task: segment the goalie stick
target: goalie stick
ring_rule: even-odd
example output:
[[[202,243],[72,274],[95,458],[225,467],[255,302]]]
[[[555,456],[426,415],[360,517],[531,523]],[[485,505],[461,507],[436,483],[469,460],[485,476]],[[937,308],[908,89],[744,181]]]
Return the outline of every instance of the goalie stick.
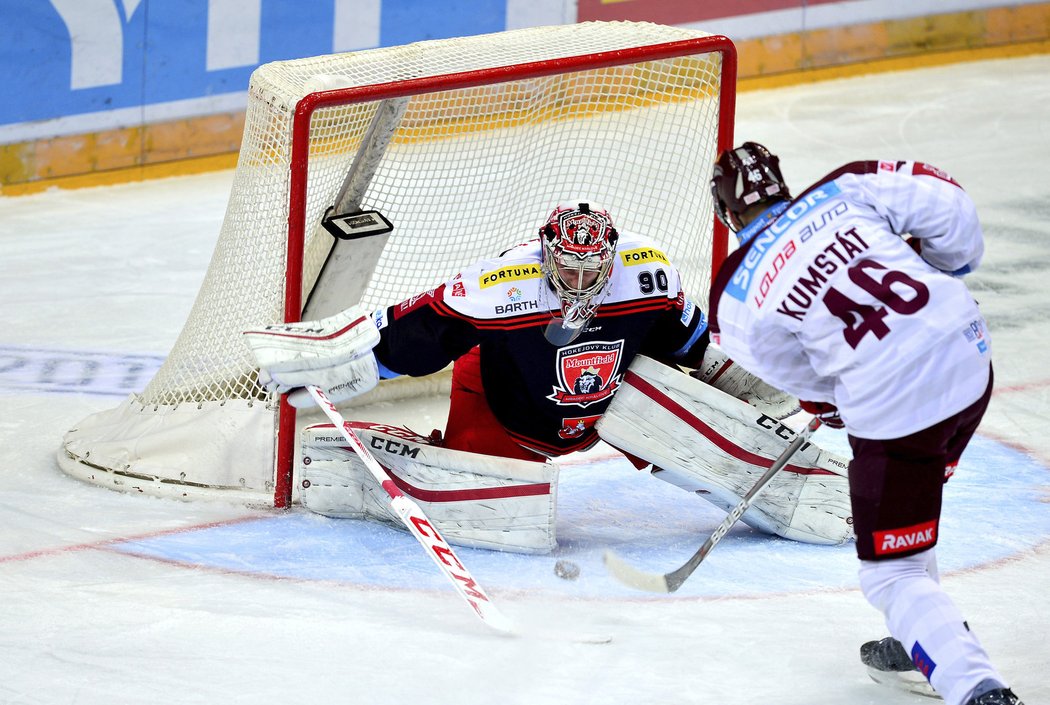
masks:
[[[390,506],[412,534],[420,543],[462,597],[485,624],[503,634],[545,638],[564,639],[585,643],[608,643],[612,637],[582,634],[560,634],[524,631],[499,611],[485,592],[458,558],[451,547],[429,521],[420,507],[399,489],[324,392],[316,386],[305,387],[316,403],[337,428],[377,482],[390,497]]]
[[[769,468],[690,559],[680,567],[666,574],[655,574],[639,570],[628,563],[612,551],[605,551],[604,562],[611,575],[624,584],[640,590],[661,593],[673,593],[683,584],[741,517],[778,472],[787,464],[795,453],[802,447],[809,437],[821,424],[820,418],[814,417],[802,432],[797,435]]]

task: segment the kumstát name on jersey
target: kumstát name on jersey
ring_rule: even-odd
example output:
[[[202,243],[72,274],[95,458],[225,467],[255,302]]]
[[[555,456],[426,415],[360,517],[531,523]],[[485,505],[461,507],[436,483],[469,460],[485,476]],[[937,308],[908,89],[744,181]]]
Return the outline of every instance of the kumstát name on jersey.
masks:
[[[848,266],[864,252],[869,249],[869,245],[863,240],[854,227],[844,232],[835,234],[834,238],[814,256],[805,271],[805,275],[799,276],[796,282],[776,309],[777,313],[799,320],[803,319],[806,313],[817,298],[817,294],[824,289],[829,277],[842,266]],[[756,305],[761,308],[769,288],[779,273],[780,269],[775,269],[771,272],[766,272],[760,285],[759,295],[756,299]]]

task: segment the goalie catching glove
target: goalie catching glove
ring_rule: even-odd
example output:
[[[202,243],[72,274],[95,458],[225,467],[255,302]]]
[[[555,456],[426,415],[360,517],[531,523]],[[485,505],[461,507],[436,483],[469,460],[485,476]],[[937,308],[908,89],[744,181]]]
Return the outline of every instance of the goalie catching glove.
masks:
[[[298,408],[311,407],[313,402],[305,387],[310,385],[322,388],[333,403],[342,402],[371,390],[379,381],[378,364],[371,350],[380,342],[380,335],[369,313],[358,307],[352,307],[340,313],[320,320],[292,323],[275,324],[243,332],[259,366],[259,383],[271,392],[288,395],[289,403]]]

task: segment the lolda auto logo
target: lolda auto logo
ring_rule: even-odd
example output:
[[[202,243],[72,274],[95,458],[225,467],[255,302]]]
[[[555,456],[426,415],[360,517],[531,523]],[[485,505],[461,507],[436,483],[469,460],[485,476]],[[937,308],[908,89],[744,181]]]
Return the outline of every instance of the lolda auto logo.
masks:
[[[556,362],[556,370],[559,384],[547,398],[561,405],[575,405],[583,407],[606,400],[614,393],[621,383],[619,367],[622,356],[623,340],[612,342],[590,342],[568,347],[559,350]]]

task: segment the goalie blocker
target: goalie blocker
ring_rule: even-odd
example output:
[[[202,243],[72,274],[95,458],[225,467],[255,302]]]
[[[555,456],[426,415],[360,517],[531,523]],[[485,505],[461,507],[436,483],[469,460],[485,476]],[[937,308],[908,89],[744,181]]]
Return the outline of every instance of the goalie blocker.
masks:
[[[736,505],[796,434],[764,411],[666,365],[639,355],[630,367],[615,398],[596,426],[600,437],[609,444],[653,464],[652,475],[697,494],[727,511]],[[853,538],[846,460],[807,442],[755,500],[741,520],[755,529],[805,543],[838,544]]]
[[[555,520],[558,465],[551,463],[502,458],[442,448],[406,428],[356,421],[351,426],[401,491],[415,501],[449,544],[526,553],[549,553],[556,547]],[[302,450],[299,471],[300,502],[310,511],[335,518],[374,519],[404,529],[401,520],[390,511],[388,494],[379,486],[335,426],[328,424],[306,426],[301,433]]]

